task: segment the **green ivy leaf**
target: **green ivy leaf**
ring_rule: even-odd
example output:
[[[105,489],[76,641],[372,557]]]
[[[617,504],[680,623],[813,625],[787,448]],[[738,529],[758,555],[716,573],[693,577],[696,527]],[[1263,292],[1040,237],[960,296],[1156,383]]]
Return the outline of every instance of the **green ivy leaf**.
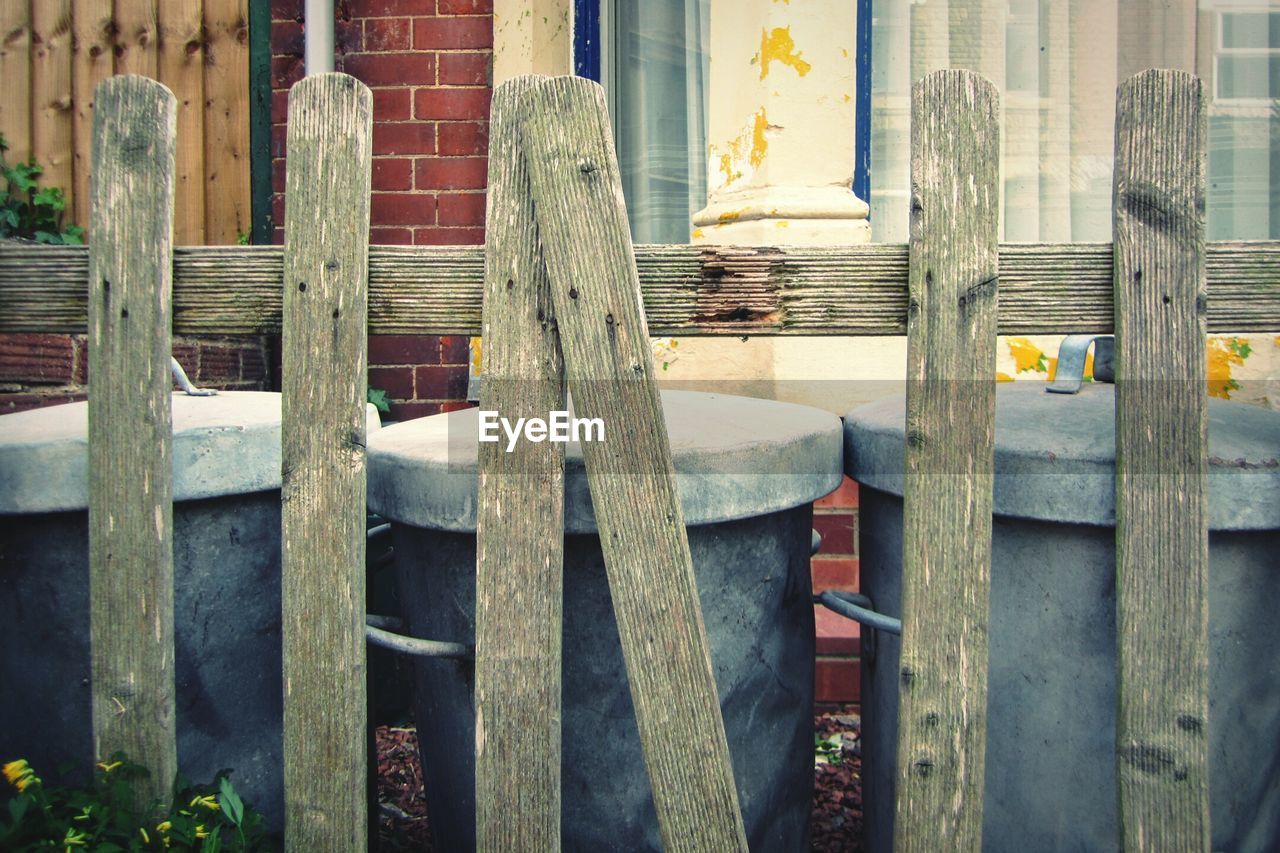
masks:
[[[367,402],[371,403],[381,414],[388,415],[391,413],[390,400],[385,390],[372,387],[367,387]]]

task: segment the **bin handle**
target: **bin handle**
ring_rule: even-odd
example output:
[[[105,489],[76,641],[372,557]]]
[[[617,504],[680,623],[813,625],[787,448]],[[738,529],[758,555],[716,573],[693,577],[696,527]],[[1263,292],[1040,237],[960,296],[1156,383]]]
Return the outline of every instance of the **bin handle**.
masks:
[[[470,659],[474,657],[473,647],[459,643],[421,639],[398,633],[404,626],[403,620],[393,617],[367,613],[365,631],[367,641],[374,645],[404,654],[420,657]],[[366,535],[369,545],[390,539],[390,523],[382,523],[368,529]],[[387,563],[393,558],[394,550],[390,548],[374,562],[379,565]]]
[[[869,597],[861,594],[828,590],[815,597],[816,602],[821,604],[840,615],[871,628],[884,631],[894,635],[900,636],[902,632],[902,620],[879,613],[874,610],[874,605]]]

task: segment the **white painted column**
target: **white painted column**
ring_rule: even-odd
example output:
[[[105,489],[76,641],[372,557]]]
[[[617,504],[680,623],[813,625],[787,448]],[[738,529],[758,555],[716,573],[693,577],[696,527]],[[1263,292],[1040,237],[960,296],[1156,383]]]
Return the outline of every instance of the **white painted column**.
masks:
[[[708,184],[710,201],[693,219],[693,243],[753,245],[837,245],[870,242],[868,205],[851,192],[855,160],[856,2],[846,0],[711,0]],[[659,377],[671,385],[718,390],[808,404],[842,414],[855,404],[901,391],[905,362],[905,340],[893,338],[681,338],[677,358]]]
[[[869,241],[868,207],[850,191],[854,169],[856,4],[850,0],[711,0],[708,180],[709,204],[692,218],[694,243],[777,245],[782,244],[849,244]]]

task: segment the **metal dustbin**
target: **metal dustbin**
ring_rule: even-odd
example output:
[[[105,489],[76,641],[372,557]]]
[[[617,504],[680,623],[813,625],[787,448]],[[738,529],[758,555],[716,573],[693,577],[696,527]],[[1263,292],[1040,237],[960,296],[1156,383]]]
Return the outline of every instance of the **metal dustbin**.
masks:
[[[1116,650],[1114,534],[1114,385],[1086,383],[1077,395],[1048,394],[1042,382],[1002,383],[997,398],[986,769],[983,849],[990,851],[1116,850],[1119,837],[1115,766]],[[1280,849],[1280,610],[1280,413],[1212,398],[1209,402],[1210,781],[1213,850],[1256,851]],[[860,483],[861,587],[879,613],[900,617],[905,400],[898,396],[855,409],[845,421],[846,471]],[[892,849],[900,637],[877,630],[862,671],[865,829],[870,852]]]
[[[193,781],[208,782],[219,768],[232,768],[232,782],[246,801],[262,812],[273,830],[283,827],[280,546],[281,418],[280,394],[261,392],[221,392],[214,396],[173,395],[175,635],[178,754],[180,771]],[[60,763],[75,762],[74,779],[87,779],[93,756],[91,729],[87,485],[87,403],[72,404],[0,416],[0,611],[0,682],[8,696],[0,705],[0,761],[24,757],[44,776],[58,780]],[[377,429],[377,413],[370,407],[369,430]]]
[[[806,850],[813,781],[812,730],[814,627],[809,569],[812,501],[836,489],[841,479],[841,435],[838,417],[807,407],[707,393],[669,391],[661,394],[746,833],[753,850]],[[566,446],[562,733],[562,843],[567,850],[660,850],[660,841],[579,445]],[[477,409],[470,409],[389,426],[369,441],[369,501],[372,509],[391,521],[406,621],[413,636],[474,644]],[[473,665],[471,660],[421,659],[416,664],[416,712],[430,818],[438,850],[468,850],[475,846]]]

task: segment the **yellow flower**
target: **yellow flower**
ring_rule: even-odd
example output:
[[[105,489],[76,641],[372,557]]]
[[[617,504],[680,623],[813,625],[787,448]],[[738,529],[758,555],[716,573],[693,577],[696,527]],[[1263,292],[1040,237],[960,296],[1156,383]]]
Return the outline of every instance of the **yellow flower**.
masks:
[[[68,829],[63,841],[65,851],[69,852],[73,846],[86,846],[87,834],[83,832],[73,829]]]
[[[167,833],[171,831],[172,825],[170,821],[167,820],[162,822],[156,826],[157,831],[161,833]]]
[[[140,826],[138,830],[144,842],[149,845],[150,843],[150,838],[145,829],[145,828]]]
[[[202,806],[212,811],[218,811],[220,808],[215,795],[196,796],[189,804],[191,807]]]
[[[25,791],[29,786],[41,784],[41,780],[36,775],[25,759],[18,759],[4,765],[3,772],[6,780],[20,792]]]
[[[123,761],[116,761],[109,764],[100,762],[96,765],[99,769],[108,774],[123,765]]]
[[[195,838],[206,838],[209,834],[203,824],[197,824],[195,830]]]

